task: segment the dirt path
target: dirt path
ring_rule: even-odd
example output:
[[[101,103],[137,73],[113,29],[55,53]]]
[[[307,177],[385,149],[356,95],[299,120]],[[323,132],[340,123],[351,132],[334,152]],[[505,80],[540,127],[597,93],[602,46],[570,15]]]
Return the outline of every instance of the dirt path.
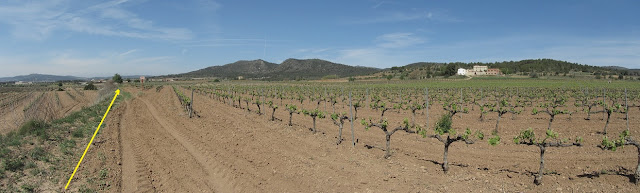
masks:
[[[210,160],[208,154],[200,147],[191,143],[175,130],[171,123],[171,117],[161,117],[154,106],[143,98],[137,98],[130,101],[125,117],[122,130],[123,134],[123,192],[142,191],[159,191],[182,192],[198,191],[235,192],[233,185]]]

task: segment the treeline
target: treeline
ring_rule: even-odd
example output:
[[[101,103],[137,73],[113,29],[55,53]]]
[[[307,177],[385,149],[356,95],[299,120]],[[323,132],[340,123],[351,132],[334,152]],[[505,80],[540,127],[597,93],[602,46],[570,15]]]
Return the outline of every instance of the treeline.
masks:
[[[415,63],[400,67],[392,67],[390,70],[391,73],[401,73],[401,76],[412,78],[425,77],[427,78],[435,76],[452,76],[456,74],[458,68],[472,69],[474,65],[488,66],[488,68],[498,68],[504,74],[511,74],[528,75],[532,73],[555,75],[565,75],[574,72],[578,72],[591,73],[595,75],[613,75],[636,76],[640,75],[640,71],[621,68],[606,67],[592,66],[569,62],[550,59],[531,59],[527,60],[513,61],[491,62],[487,63],[481,62],[475,62],[467,63],[461,62],[445,63],[423,62]]]

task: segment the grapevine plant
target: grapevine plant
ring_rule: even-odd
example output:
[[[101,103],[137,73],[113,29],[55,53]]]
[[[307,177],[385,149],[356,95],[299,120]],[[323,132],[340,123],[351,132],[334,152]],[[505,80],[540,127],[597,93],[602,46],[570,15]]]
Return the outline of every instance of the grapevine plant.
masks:
[[[474,142],[472,139],[474,136],[481,140],[484,138],[484,134],[479,131],[472,135],[472,132],[468,127],[463,134],[458,134],[456,130],[452,128],[452,114],[443,114],[436,124],[434,129],[436,134],[432,135],[428,135],[427,130],[417,127],[418,133],[420,135],[424,138],[429,137],[434,138],[443,143],[444,147],[442,168],[445,174],[449,171],[448,160],[448,151],[449,147],[452,143],[460,141],[469,144],[473,144]],[[446,138],[443,136],[446,135]]]
[[[330,114],[334,124],[339,127],[339,133],[337,139],[336,145],[338,145],[343,141],[342,136],[342,132],[345,120],[349,120],[349,118],[346,114],[345,112],[339,114],[337,113]]]
[[[314,109],[312,110],[302,110],[302,112],[303,114],[311,117],[313,121],[312,133],[314,133],[314,135],[317,131],[316,126],[316,119],[319,118],[325,118],[325,113],[321,111],[318,109]]]
[[[534,184],[539,185],[542,183],[542,178],[544,174],[544,158],[545,152],[547,147],[563,147],[578,146],[582,146],[582,137],[577,137],[575,141],[571,143],[567,143],[568,139],[559,139],[557,133],[550,129],[547,129],[545,138],[539,139],[541,138],[536,138],[533,129],[529,128],[529,129],[521,131],[519,135],[513,138],[514,144],[520,144],[524,145],[535,146],[540,149],[540,166],[539,170],[534,179]]]
[[[611,140],[610,141],[606,135],[603,139],[600,147],[605,150],[617,151],[617,148],[622,148],[626,145],[631,145],[635,146],[638,152],[638,164],[635,171],[633,180],[636,184],[640,183],[640,142],[637,141],[632,138],[628,130],[623,130],[619,136],[619,139]]]
[[[390,143],[391,137],[395,132],[400,131],[404,131],[408,133],[416,133],[413,131],[409,130],[409,123],[408,119],[405,118],[402,124],[402,125],[390,130],[388,128],[388,122],[387,120],[383,120],[377,123],[375,123],[369,119],[369,121],[367,121],[363,119],[361,120],[361,124],[365,126],[365,130],[369,130],[369,128],[374,127],[376,127],[380,129],[385,133],[386,145],[386,152],[384,156],[384,158],[390,158],[391,154],[390,149]]]

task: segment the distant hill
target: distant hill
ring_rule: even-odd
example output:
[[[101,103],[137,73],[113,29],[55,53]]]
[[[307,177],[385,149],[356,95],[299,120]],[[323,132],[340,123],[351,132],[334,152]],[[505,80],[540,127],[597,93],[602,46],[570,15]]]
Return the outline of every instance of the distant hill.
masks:
[[[171,77],[212,77],[234,79],[240,76],[246,79],[277,80],[312,79],[319,79],[326,76],[331,75],[342,77],[356,76],[370,74],[380,70],[376,68],[351,66],[340,64],[318,59],[288,59],[280,64],[271,63],[263,60],[250,60],[252,61],[243,60],[221,66],[213,66],[198,70],[186,73],[173,75],[167,75]]]
[[[0,82],[15,82],[19,81],[28,82],[45,82],[68,81],[86,81],[94,79],[98,80],[101,79],[109,80],[113,77],[93,77],[89,78],[72,76],[60,76],[56,75],[38,74],[30,74],[28,75],[23,75],[11,77],[4,77],[0,78]],[[122,78],[125,79],[137,79],[142,75],[123,75]]]
[[[221,66],[213,66],[190,72],[186,73],[173,75],[168,75],[174,77],[188,77],[192,78],[197,77],[208,77],[231,78],[235,78],[239,76],[243,76],[247,78],[257,78],[265,76],[279,65],[262,60],[241,60],[239,61]]]
[[[14,82],[18,81],[31,82],[51,82],[67,80],[83,80],[86,78],[82,78],[73,76],[60,76],[56,75],[36,74],[31,74],[27,75],[23,75],[19,76],[9,77],[0,78],[0,82]]]
[[[148,75],[121,75],[122,79],[127,80],[125,79],[130,79],[135,80],[133,79],[138,79],[142,76],[148,77],[152,77]],[[96,77],[84,78],[82,79],[89,80],[98,80],[100,79],[111,80],[113,76],[108,76],[110,77]]]

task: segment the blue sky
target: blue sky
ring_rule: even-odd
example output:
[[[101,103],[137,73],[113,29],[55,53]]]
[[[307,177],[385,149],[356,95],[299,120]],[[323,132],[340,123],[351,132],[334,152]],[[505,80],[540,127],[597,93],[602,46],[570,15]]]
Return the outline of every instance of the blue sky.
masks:
[[[540,58],[550,58],[592,65],[614,65],[640,69],[640,1],[611,0],[607,1],[572,0],[560,1],[429,1],[423,0],[407,1],[354,0],[292,1],[133,0],[100,1],[92,0],[44,0],[40,1],[2,0],[0,7],[0,77],[37,73],[83,76],[107,76],[115,73],[156,75],[187,72],[214,65],[222,65],[240,60],[264,59],[277,64],[289,58],[318,58],[345,64],[384,68],[422,61],[439,62],[486,62]]]

